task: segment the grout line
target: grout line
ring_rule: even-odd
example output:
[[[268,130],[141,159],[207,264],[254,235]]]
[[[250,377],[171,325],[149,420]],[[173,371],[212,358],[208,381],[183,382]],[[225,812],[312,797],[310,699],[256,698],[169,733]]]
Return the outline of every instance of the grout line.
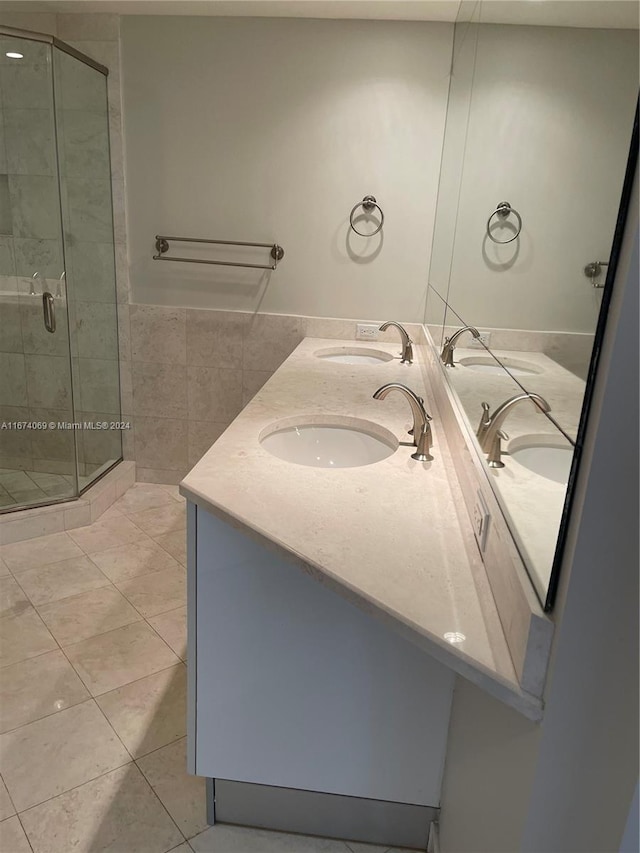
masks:
[[[135,764],[138,771],[167,815],[176,828],[182,839],[183,839],[178,846],[187,841],[186,837],[172,816],[154,788],[140,768]]]
[[[186,577],[184,578],[185,594],[184,601],[180,604],[152,614],[144,614],[142,611],[114,581],[114,585],[119,592],[140,615],[142,619],[148,622],[148,620],[180,608],[186,606]],[[184,568],[179,563],[177,568],[172,567],[136,577],[129,580],[121,581],[118,583],[130,583],[135,582],[138,578],[142,579],[157,575],[163,572],[167,573],[171,573],[175,575],[184,574]]]
[[[111,544],[104,548],[94,549],[90,552],[86,551],[84,547],[78,543],[71,537],[72,541],[82,550],[84,555],[91,558],[91,554],[101,553],[106,550],[127,545],[138,544],[144,541],[145,538],[150,539],[152,538],[136,525],[137,529],[144,535],[128,541],[124,541],[116,544]],[[82,528],[75,528],[85,530],[103,522],[99,520]],[[115,521],[116,519],[109,519]]]
[[[22,815],[47,803],[49,803],[58,798],[64,796],[72,791],[78,790],[87,784],[95,781],[120,769],[134,765],[134,761],[128,761],[113,768],[70,788],[46,799],[27,808],[18,813],[18,816]]]
[[[14,577],[15,582],[19,585],[24,594],[33,608],[39,613],[39,608],[52,604],[57,604],[83,594],[90,592],[94,592],[114,584],[98,567],[93,564],[96,569],[101,573],[107,582],[101,586],[96,587],[66,596],[36,605],[31,598],[29,594],[20,583],[18,578]],[[48,568],[57,564],[50,564],[41,568]],[[32,570],[24,570],[27,571],[34,571]]]
[[[79,556],[89,556],[81,549],[82,553],[73,557],[64,558],[63,560],[56,560],[52,563],[42,563],[22,569],[12,569],[3,556],[7,549],[15,545],[30,544],[34,543],[44,538],[51,536],[65,535],[71,543],[80,548],[69,535],[67,530],[62,530],[29,539],[23,540],[13,543],[7,543],[0,546],[0,554],[12,575],[35,568],[40,568],[57,563],[63,562],[67,559],[73,559]]]
[[[0,779],[1,779],[8,796],[11,804],[14,810],[14,815],[9,815],[8,818],[19,815],[8,787],[4,781],[4,777],[0,773]]]
[[[93,698],[87,690],[87,695],[84,697],[67,705],[63,708],[57,709],[50,713],[47,713],[42,716],[27,721],[13,728],[4,731],[0,733],[0,737],[17,731],[20,729],[30,725],[33,723],[39,722],[55,715],[84,703]],[[82,685],[86,691],[86,687],[82,684]]]
[[[22,829],[25,838],[30,848],[32,852],[34,849],[28,836],[25,828],[22,822],[21,816],[17,813],[16,812],[16,816]]]
[[[178,738],[162,746],[154,748],[147,753],[136,758],[134,760],[136,764],[141,761],[152,755],[178,743],[183,740],[186,740],[187,736],[185,732],[185,734]],[[144,776],[144,771],[140,768],[140,769]]]
[[[96,699],[101,697],[116,690],[120,689],[149,677],[165,671],[179,665],[179,664],[183,664],[186,666],[185,662],[180,659],[178,655],[171,649],[161,637],[159,637],[176,658],[176,662],[172,663],[167,667],[163,667],[159,669],[151,671],[144,675],[125,683],[109,689],[100,693],[96,694],[92,693],[90,688],[86,684],[82,678],[81,674],[76,670],[78,675],[89,692],[92,699]],[[130,625],[136,624],[135,625],[145,622],[152,631],[154,630],[152,626],[148,625],[145,620],[140,620],[134,623],[130,623]],[[73,663],[67,658],[71,664],[73,667]],[[130,627],[128,626],[121,626],[124,627]],[[113,629],[116,630],[121,630],[119,629]]]
[[[98,710],[112,731],[117,740],[122,746],[130,757],[131,758],[131,762],[135,763],[135,759],[134,757],[124,742],[122,741],[114,727],[97,701],[96,697],[92,697],[92,700],[98,709]]]

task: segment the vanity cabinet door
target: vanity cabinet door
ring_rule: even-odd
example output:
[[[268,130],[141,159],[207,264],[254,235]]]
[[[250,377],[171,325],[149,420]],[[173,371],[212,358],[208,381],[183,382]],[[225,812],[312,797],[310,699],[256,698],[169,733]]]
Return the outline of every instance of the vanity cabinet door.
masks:
[[[192,677],[190,750],[193,772],[209,777],[436,807],[439,802],[454,674],[387,627],[279,556],[200,508],[192,508],[191,536],[197,527],[197,559],[190,563],[189,621],[196,648],[188,650]]]

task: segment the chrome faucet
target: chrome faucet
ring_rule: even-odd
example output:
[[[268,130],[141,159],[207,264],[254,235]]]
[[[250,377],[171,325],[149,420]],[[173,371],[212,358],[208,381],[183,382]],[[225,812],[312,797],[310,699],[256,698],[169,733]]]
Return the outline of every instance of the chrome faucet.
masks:
[[[465,326],[454,333],[450,338],[446,337],[440,357],[445,367],[454,367],[453,354],[457,340],[465,332],[470,331],[475,339],[481,337],[479,332],[474,326]]]
[[[388,321],[379,326],[379,331],[384,331],[391,326],[397,328],[400,333],[403,348],[401,362],[410,364],[413,363],[413,356],[412,341],[405,328],[400,324],[394,321]]]
[[[419,461],[430,461],[434,458],[429,453],[432,446],[431,417],[425,410],[422,399],[406,386],[399,383],[388,383],[377,390],[372,396],[377,400],[384,400],[390,391],[397,390],[405,396],[410,404],[413,416],[413,428],[411,432],[416,450],[410,457]]]
[[[487,458],[489,467],[496,468],[504,467],[501,457],[502,450],[501,441],[509,438],[501,428],[506,418],[513,407],[523,401],[530,401],[545,413],[551,412],[550,406],[544,398],[535,393],[523,393],[510,398],[498,407],[492,416],[487,402],[482,403],[483,413],[476,434],[482,450],[488,454]]]

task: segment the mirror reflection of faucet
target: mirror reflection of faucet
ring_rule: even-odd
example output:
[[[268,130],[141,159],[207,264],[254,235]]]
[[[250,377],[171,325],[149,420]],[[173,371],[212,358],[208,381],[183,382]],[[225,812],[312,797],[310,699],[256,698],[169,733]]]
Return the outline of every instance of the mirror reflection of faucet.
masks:
[[[380,387],[372,396],[377,400],[383,400],[392,391],[398,391],[404,395],[411,406],[413,417],[413,429],[409,432],[413,437],[413,443],[417,449],[410,457],[421,462],[434,460],[430,453],[432,445],[431,416],[425,411],[423,399],[415,394],[411,389],[401,383],[389,383]]]
[[[487,460],[490,468],[501,468],[506,467],[501,459],[502,449],[502,440],[507,440],[508,436],[502,429],[503,423],[510,412],[518,403],[529,400],[544,413],[549,413],[551,409],[547,401],[537,393],[523,393],[510,398],[498,407],[492,416],[489,404],[485,402],[481,403],[483,411],[476,435],[482,451],[487,453]]]
[[[474,326],[465,326],[454,333],[450,338],[446,337],[440,357],[443,364],[447,367],[454,367],[455,365],[453,358],[454,349],[458,339],[464,333],[468,331],[472,333],[473,337],[477,339],[480,337],[480,333]]]
[[[384,331],[390,327],[394,327],[398,329],[401,337],[403,350],[401,356],[401,363],[413,364],[413,352],[412,345],[413,343],[405,328],[400,324],[394,321],[388,321],[379,326],[379,331]]]
[[[31,278],[30,285],[30,295],[33,296],[37,295],[36,292],[35,287],[35,283],[36,279],[40,276],[38,271],[34,272]]]

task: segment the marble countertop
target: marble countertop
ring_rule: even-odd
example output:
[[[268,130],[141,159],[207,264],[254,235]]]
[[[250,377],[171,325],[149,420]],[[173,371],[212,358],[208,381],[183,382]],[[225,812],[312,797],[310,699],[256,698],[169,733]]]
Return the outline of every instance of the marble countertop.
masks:
[[[550,414],[566,434],[562,433],[553,422],[532,405],[520,404],[509,413],[503,427],[511,440],[504,442],[504,469],[489,469],[489,475],[519,549],[541,597],[545,597],[553,561],[565,498],[566,485],[543,477],[525,468],[508,454],[519,438],[534,436],[538,441],[573,450],[567,435],[574,440],[577,432],[585,388],[585,382],[542,353],[499,350],[495,354],[509,363],[530,365],[541,372],[532,375],[518,376],[518,380],[528,391],[540,394],[551,406]],[[505,372],[501,374],[480,373],[464,367],[468,359],[487,359],[487,354],[477,349],[458,347],[455,351],[456,368],[447,370],[447,376],[459,399],[474,431],[480,419],[482,401],[488,401],[493,412],[503,401],[523,391],[518,383]]]
[[[306,338],[184,479],[179,490],[188,499],[286,555],[314,577],[389,624],[445,664],[535,719],[541,716],[541,702],[520,689],[492,597],[474,583],[472,560],[479,558],[469,550],[470,525],[463,531],[454,500],[453,471],[438,450],[443,437],[437,411],[433,410],[433,462],[422,463],[412,460],[410,443],[378,463],[355,468],[327,469],[296,465],[273,456],[260,444],[259,437],[279,422],[297,418],[306,423],[348,423],[351,418],[364,419],[392,432],[401,443],[411,441],[406,432],[413,422],[408,402],[399,394],[390,394],[383,402],[372,399],[375,389],[388,382],[403,382],[425,398],[427,411],[430,406],[419,363],[400,365],[397,344],[367,343]],[[337,346],[375,348],[395,356],[391,361],[353,366],[317,358],[316,350]],[[452,633],[465,635],[463,641],[452,645],[444,635]]]

